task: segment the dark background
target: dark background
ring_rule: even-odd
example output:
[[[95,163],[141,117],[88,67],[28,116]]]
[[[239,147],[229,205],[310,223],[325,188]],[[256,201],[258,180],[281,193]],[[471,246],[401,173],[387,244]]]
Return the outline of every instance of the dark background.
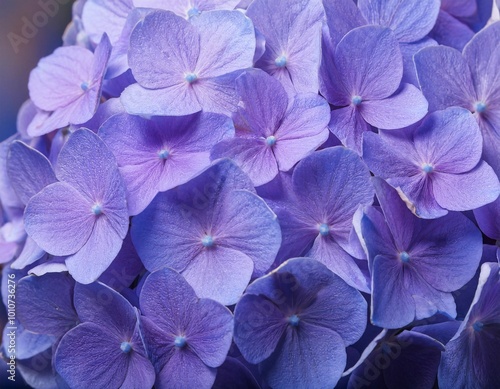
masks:
[[[72,0],[0,0],[0,142],[16,132],[16,121],[17,113],[21,105],[29,96],[27,85],[30,71],[36,66],[39,59],[52,53],[54,49],[62,44],[62,35],[67,25],[71,20],[71,14]],[[17,54],[10,40],[15,38],[13,34],[23,40],[17,47]],[[34,18],[39,26],[30,31],[26,26],[26,22],[33,23]],[[51,9],[58,11],[48,13],[41,8],[45,5],[53,4]],[[26,33],[23,37],[23,26]]]

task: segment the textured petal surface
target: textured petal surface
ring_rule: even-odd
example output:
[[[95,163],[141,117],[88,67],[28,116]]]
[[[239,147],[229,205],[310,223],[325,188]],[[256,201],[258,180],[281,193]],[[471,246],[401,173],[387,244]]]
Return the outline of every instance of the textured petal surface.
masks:
[[[420,90],[411,84],[402,84],[401,88],[393,95],[386,99],[380,100],[367,101],[361,104],[360,109],[361,114],[366,121],[370,124],[381,129],[397,129],[405,127],[415,123],[426,115],[428,108],[428,103]]]
[[[459,106],[468,109],[472,109],[472,105],[476,99],[470,70],[466,62],[459,51],[445,46],[424,48],[415,55],[414,59],[417,71],[419,83],[424,94],[429,103],[429,110],[432,111],[444,109],[453,106]]]
[[[7,170],[12,186],[23,203],[27,204],[30,198],[42,190],[44,187],[57,181],[51,165],[47,158],[43,154],[21,142],[17,141],[11,145],[7,161]]]
[[[93,230],[95,218],[91,210],[92,204],[80,194],[77,190],[65,183],[54,183],[45,188],[28,202],[24,215],[25,227],[28,234],[42,249],[54,255],[66,255],[73,254],[82,248],[89,238]]]
[[[428,0],[416,2],[401,2],[397,0],[379,0],[375,1],[365,0],[360,0],[358,4],[360,11],[369,24],[381,25],[392,29],[397,39],[401,42],[414,42],[426,36],[432,29],[436,21],[440,6],[440,2],[436,0]]]

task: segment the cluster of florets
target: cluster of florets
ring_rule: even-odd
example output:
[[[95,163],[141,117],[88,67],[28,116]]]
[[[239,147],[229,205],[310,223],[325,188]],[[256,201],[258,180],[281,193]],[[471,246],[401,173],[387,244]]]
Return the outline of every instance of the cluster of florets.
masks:
[[[500,256],[495,241],[500,242],[500,22],[490,22],[493,0],[247,0],[78,0],[62,47],[39,62],[29,79],[30,100],[20,109],[17,134],[0,145],[0,198],[3,212],[0,236],[4,330],[3,354],[12,359],[28,384],[36,388],[244,388],[386,388],[445,389],[500,388]],[[10,330],[16,334],[16,348],[9,343]]]

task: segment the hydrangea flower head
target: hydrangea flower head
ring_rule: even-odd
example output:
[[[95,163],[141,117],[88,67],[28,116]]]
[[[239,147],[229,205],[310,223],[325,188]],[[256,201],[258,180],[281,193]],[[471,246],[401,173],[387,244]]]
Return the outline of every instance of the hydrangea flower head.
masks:
[[[141,291],[140,300],[141,311],[143,315],[141,322],[146,346],[149,356],[153,362],[157,374],[155,385],[159,388],[191,388],[210,389],[216,378],[216,368],[221,365],[225,360],[231,344],[233,332],[233,317],[230,311],[222,305],[210,299],[198,298],[193,290],[182,276],[170,269],[165,268],[149,274]]]
[[[51,55],[41,60],[36,68],[31,72],[29,83],[30,98],[37,108],[47,113],[46,118],[40,124],[36,122],[28,127],[29,136],[39,136],[71,124],[78,124],[83,123],[91,119],[98,107],[100,101],[103,78],[111,52],[111,46],[108,38],[105,34],[94,53],[82,47],[70,46],[59,48]]]
[[[72,388],[107,387],[125,388],[152,387],[155,378],[154,369],[146,354],[139,328],[138,311],[124,297],[112,289],[100,283],[94,283],[89,285],[76,284],[74,298],[76,310],[81,323],[65,334],[58,345],[54,358],[55,369]],[[94,368],[88,369],[88,361],[92,361]]]
[[[346,356],[345,347],[357,341],[362,334],[366,324],[366,302],[358,291],[348,285],[319,262],[308,258],[297,258],[289,260],[272,272],[252,283],[235,308],[235,342],[245,359],[251,363],[259,363],[259,367],[270,386],[274,388],[323,388],[335,386],[346,364]]]
[[[360,152],[363,132],[371,131],[371,125],[383,129],[396,129],[408,126],[420,120],[427,112],[427,103],[421,92],[411,84],[401,84],[403,73],[403,62],[398,42],[390,29],[377,26],[363,26],[350,31],[337,45],[334,53],[326,46],[323,54],[320,91],[334,107],[331,115],[330,130],[348,147]]]
[[[239,70],[251,67],[255,50],[255,34],[252,22],[239,11],[220,11],[206,12],[188,21],[168,11],[157,11],[147,15],[134,29],[130,37],[129,64],[137,83],[128,87],[120,97],[126,109],[130,114],[172,116],[192,114],[201,110],[218,113],[228,113],[234,111],[238,99],[233,85]]]
[[[441,111],[437,111],[426,117],[420,125],[396,132],[384,131],[377,135],[373,133],[365,133],[363,141],[363,158],[372,172],[385,179],[389,184],[398,189],[411,205],[417,216],[425,218],[435,218],[445,215],[448,211],[460,211],[471,210],[494,201],[500,193],[500,184],[494,170],[481,159],[483,140],[475,119],[469,111],[458,107],[454,107]]]
[[[443,313],[452,318],[456,317],[456,306],[451,292],[460,289],[473,277],[480,260],[482,252],[482,240],[480,232],[469,219],[458,213],[452,213],[435,220],[420,219],[413,215],[399,197],[397,192],[380,178],[374,178],[374,182],[378,199],[384,214],[374,207],[366,208],[361,223],[361,231],[367,248],[372,278],[372,305],[371,320],[373,324],[386,328],[400,328],[416,320],[429,317],[438,312]]]
[[[166,266],[180,272],[187,280],[199,297],[211,298],[226,305],[234,304],[247,285],[252,275],[260,276],[271,267],[281,242],[280,228],[275,215],[261,198],[254,193],[253,185],[248,177],[229,160],[220,160],[195,178],[176,189],[159,194],[146,209],[132,220],[132,239],[145,266],[151,272]]]
[[[314,94],[305,94],[295,95],[290,102],[283,86],[276,80],[261,70],[246,72],[236,80],[236,89],[241,98],[237,113],[234,116],[237,137],[220,142],[212,151],[212,158],[230,157],[247,173],[256,186],[262,185],[274,179],[279,171],[288,171],[300,160],[327,140],[329,131],[327,127],[330,115],[330,110],[327,102],[319,96]]]
[[[80,283],[90,283],[96,280],[107,268],[118,253],[128,230],[129,224],[124,184],[113,155],[100,138],[89,130],[81,129],[72,134],[60,153],[55,170],[56,176],[60,181],[47,186],[30,199],[26,207],[24,218],[26,231],[39,247],[52,255],[67,256],[65,263],[71,275]]]

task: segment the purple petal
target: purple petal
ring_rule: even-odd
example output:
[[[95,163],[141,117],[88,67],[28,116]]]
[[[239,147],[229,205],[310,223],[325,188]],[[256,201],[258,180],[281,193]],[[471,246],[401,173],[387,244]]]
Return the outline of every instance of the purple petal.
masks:
[[[238,11],[214,11],[204,13],[190,20],[192,25],[196,28],[199,33],[200,38],[199,45],[199,55],[195,69],[185,69],[195,73],[200,78],[208,78],[217,77],[242,69],[251,67],[253,63],[253,57],[255,50],[255,32],[251,20]]]
[[[414,42],[425,37],[432,29],[436,21],[440,7],[440,2],[437,0],[428,0],[416,2],[400,2],[397,0],[384,0],[378,1],[360,0],[358,5],[361,12],[368,22],[368,24],[380,25],[392,29],[397,39],[401,42]]]
[[[499,198],[491,203],[479,208],[474,210],[474,215],[479,226],[484,234],[493,239],[500,240],[500,198]]]
[[[87,198],[91,205],[99,204],[102,208],[102,214],[109,222],[120,238],[125,238],[129,225],[124,185],[115,159],[112,153],[100,138],[89,130],[79,130],[71,135],[69,139],[59,154],[56,169],[57,178],[71,185]]]
[[[326,141],[329,133],[327,128],[330,118],[330,109],[325,99],[315,95],[296,95],[281,124],[275,133],[277,141],[274,151],[279,167],[281,171],[288,171],[301,159],[309,154]]]
[[[94,226],[94,216],[91,210],[92,204],[80,194],[77,190],[65,183],[54,183],[45,188],[28,202],[24,215],[25,227],[28,234],[43,250],[54,255],[66,255],[73,254],[82,248],[91,236]]]
[[[280,80],[287,90],[299,93],[318,93],[318,73],[321,57],[321,21],[323,14],[321,2],[317,0],[293,0],[286,2],[279,2],[271,0],[256,0],[249,6],[246,15],[254,21],[255,26],[266,38],[266,51],[256,65]]]
[[[263,375],[267,382],[274,388],[278,389],[291,388],[307,388],[313,383],[318,387],[335,387],[345,367],[346,361],[345,346],[341,337],[335,332],[329,329],[312,325],[301,323],[300,328],[296,330],[290,327],[287,329],[286,336],[275,353],[262,364]]]
[[[237,110],[238,98],[235,88],[235,81],[240,75],[242,71],[237,71],[216,77],[203,79],[193,85],[193,89],[200,104],[205,112],[212,112],[222,114],[229,116]]]
[[[418,78],[413,58],[416,53],[422,49],[426,47],[437,46],[438,44],[436,41],[430,38],[424,38],[421,40],[416,42],[410,43],[400,43],[400,49],[402,54],[403,60],[403,76],[402,83],[409,83],[419,87]]]
[[[143,87],[152,89],[167,88],[179,91],[190,87],[184,78],[185,73],[194,72],[200,51],[200,39],[196,28],[184,19],[170,12],[162,11],[156,11],[146,16],[143,21],[139,23],[131,34],[129,56],[129,65],[137,82]],[[181,88],[182,84],[186,88]],[[179,93],[179,97],[183,94]]]
[[[499,82],[497,78],[497,70],[500,66],[500,45],[499,41],[500,33],[500,23],[496,22],[485,28],[475,35],[473,39],[466,46],[463,51],[463,55],[471,70],[472,78],[475,88],[480,99],[491,99],[491,103],[500,96],[499,87]],[[492,98],[494,94],[497,98]]]
[[[100,40],[104,32],[109,35],[111,43],[115,44],[118,40],[123,29],[128,13],[134,8],[133,0],[118,0],[110,2],[99,0],[90,0],[85,3],[82,14],[82,22],[86,33],[92,41],[96,43]]]
[[[7,171],[12,185],[20,199],[24,204],[28,203],[29,199],[39,192],[45,187],[57,181],[51,165],[47,158],[43,154],[21,142],[17,141],[10,146],[10,152],[7,161]]]
[[[425,116],[428,110],[428,104],[425,98],[420,91],[414,86],[410,84],[402,84],[399,90],[392,96],[382,100],[373,100],[364,102],[360,106],[360,112],[363,117],[369,124],[382,129],[396,129],[406,127],[417,122]]]
[[[415,147],[423,160],[418,162],[431,163],[435,170],[440,173],[464,173],[474,168],[480,161],[482,149],[482,138],[476,121],[471,113],[463,108],[454,107],[441,111],[436,111],[425,118],[421,126],[415,131],[414,138]]]
[[[429,103],[429,109],[431,112],[437,110],[444,109],[451,106],[460,106],[468,109],[472,109],[472,104],[476,99],[476,94],[474,90],[470,69],[459,51],[445,46],[439,46],[435,47],[427,47],[415,54],[414,59],[417,71],[420,86]]]
[[[330,36],[332,40],[332,47],[335,47],[346,34],[355,28],[367,24],[355,2],[351,0],[339,0],[335,1],[327,1],[323,3],[325,10],[327,23]]]
[[[231,311],[220,304],[212,300],[206,299],[200,299],[196,307],[196,313],[185,330],[188,337],[189,346],[198,357],[209,367],[218,367],[224,362],[232,342],[233,332],[233,317]]]
[[[330,237],[318,236],[315,240],[312,248],[307,254],[307,256],[315,259],[324,264],[334,273],[340,277],[349,285],[357,289],[368,293],[369,289],[366,278],[356,263],[353,257],[346,252]]]
[[[38,260],[47,253],[40,248],[31,237],[27,236],[23,249],[16,259],[11,265],[11,268],[16,269],[22,269],[27,266],[32,264]],[[16,252],[17,250],[17,244],[16,246]]]
[[[359,110],[353,106],[349,106],[332,110],[331,115],[331,119],[329,126],[330,131],[347,147],[361,154],[362,140],[363,134],[372,130],[372,128],[363,118]]]
[[[123,243],[123,237],[118,235],[112,223],[106,217],[98,217],[94,224],[92,232],[85,244],[74,254],[65,259],[65,263],[69,272],[77,282],[84,284],[88,284],[97,280],[110,265],[119,252]]]
[[[41,277],[30,276],[22,278],[17,286],[17,299],[18,303],[17,312],[18,317],[23,326],[30,331],[37,333],[52,335],[59,337],[63,335],[78,323],[78,318],[73,303],[73,293],[75,284],[72,278],[68,274],[62,273],[57,273],[53,274],[48,274]],[[53,287],[57,284],[57,288]]]
[[[203,250],[182,272],[183,275],[196,292],[199,297],[211,298],[225,305],[232,305],[236,303],[250,281],[251,276],[254,271],[254,265],[252,259],[247,255],[240,251],[234,249],[221,246],[214,249]]]
[[[250,294],[245,294],[239,301],[235,309],[235,328],[234,336],[235,342],[246,360],[252,363],[260,363],[271,355],[275,350],[287,326],[286,320],[284,315],[273,302],[264,297]]]
[[[353,94],[347,98],[358,96],[365,100],[370,100],[387,98],[397,90],[401,82],[403,71],[402,58],[398,43],[390,29],[376,26],[364,26],[355,29],[348,33],[340,42],[335,51],[335,64],[340,74],[344,79],[345,88]]]
[[[500,184],[497,176],[491,167],[483,161],[478,166],[469,172],[458,174],[440,173],[436,175],[436,179],[432,181],[434,195],[439,205],[451,211],[460,211],[471,210],[492,202],[496,200],[500,193]]]
[[[441,9],[440,11],[435,25],[429,36],[442,45],[448,46],[461,51],[468,42],[473,38],[474,34],[471,28],[465,23],[461,21],[444,9]],[[470,4],[474,4],[474,2],[469,2]]]

